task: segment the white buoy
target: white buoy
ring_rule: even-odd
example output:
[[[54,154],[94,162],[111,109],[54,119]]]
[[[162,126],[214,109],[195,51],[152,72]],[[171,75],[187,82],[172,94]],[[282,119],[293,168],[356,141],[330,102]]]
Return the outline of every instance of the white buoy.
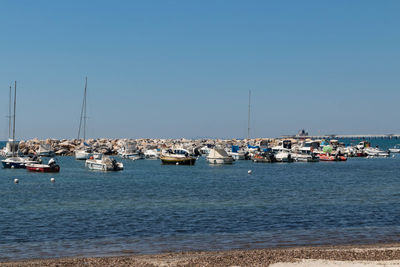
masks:
[[[248,170],[248,174],[252,174],[252,170]]]
[[[19,183],[19,179],[15,178],[14,181],[15,184],[18,184]]]
[[[51,178],[50,180],[52,184],[53,183],[55,182],[55,178]]]
[[[176,165],[179,165],[178,161],[177,163],[176,161]]]

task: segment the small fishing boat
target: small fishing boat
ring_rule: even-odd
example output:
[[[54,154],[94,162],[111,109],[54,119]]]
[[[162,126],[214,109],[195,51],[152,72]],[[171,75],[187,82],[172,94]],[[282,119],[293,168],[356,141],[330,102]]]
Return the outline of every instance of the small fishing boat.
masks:
[[[162,155],[160,157],[162,164],[167,165],[194,165],[196,161],[196,158],[190,155],[190,153],[185,149],[182,148],[178,149],[168,149],[167,151],[163,151]]]
[[[379,147],[372,148],[374,147],[367,147],[369,148],[365,148],[364,151],[367,155],[369,157],[389,157],[389,153],[378,148]]]
[[[105,155],[103,155],[100,159],[96,159],[93,157],[91,157],[87,160],[86,160],[85,164],[88,168],[93,170],[110,171],[119,171],[124,169],[123,163],[119,162],[116,161],[116,160]]]
[[[228,155],[228,153],[222,148],[213,147],[215,148],[211,149],[207,157],[206,158],[209,163],[214,164],[232,164],[234,160],[232,156]]]
[[[28,171],[35,172],[52,172],[52,173],[61,171],[60,170],[60,167],[52,157],[47,164],[34,164],[32,163],[26,164],[26,168]]]
[[[398,144],[397,146],[396,144],[393,148],[389,148],[389,152],[392,153],[400,153],[400,145]]]

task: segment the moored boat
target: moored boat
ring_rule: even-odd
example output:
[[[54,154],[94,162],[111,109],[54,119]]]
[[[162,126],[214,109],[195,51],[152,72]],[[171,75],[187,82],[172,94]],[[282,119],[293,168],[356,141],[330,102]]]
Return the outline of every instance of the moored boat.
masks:
[[[211,149],[207,157],[206,158],[209,163],[214,164],[232,164],[234,160],[232,156],[228,155],[228,154],[223,148],[215,147],[212,149]]]
[[[49,160],[48,164],[36,164],[32,163],[26,164],[26,168],[28,171],[37,172],[59,172],[60,170],[60,166],[56,163],[54,159],[53,158]]]
[[[162,164],[167,165],[194,165],[196,161],[196,158],[190,155],[190,153],[185,149],[179,148],[181,149],[168,149],[167,151],[163,151],[162,155],[160,157]]]
[[[41,159],[36,157],[31,158],[27,157],[11,157],[4,160],[2,160],[3,169],[4,168],[19,169],[26,168],[26,165],[29,164],[39,164],[41,163]]]
[[[273,153],[271,152],[262,152],[255,154],[252,158],[253,161],[259,163],[271,163],[276,162],[276,159]]]
[[[320,154],[319,157],[320,161],[347,161],[347,157],[339,155]]]
[[[110,171],[119,171],[124,169],[123,163],[119,162],[118,162],[114,159],[107,156],[103,155],[101,159],[96,159],[92,157],[90,159],[86,160],[85,164],[88,168],[93,170]]]

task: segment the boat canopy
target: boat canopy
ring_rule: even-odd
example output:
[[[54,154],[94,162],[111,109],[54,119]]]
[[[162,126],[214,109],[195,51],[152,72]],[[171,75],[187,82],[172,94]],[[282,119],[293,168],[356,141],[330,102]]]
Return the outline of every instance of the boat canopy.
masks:
[[[232,145],[232,152],[235,153],[236,153],[240,150],[239,146],[236,145]]]

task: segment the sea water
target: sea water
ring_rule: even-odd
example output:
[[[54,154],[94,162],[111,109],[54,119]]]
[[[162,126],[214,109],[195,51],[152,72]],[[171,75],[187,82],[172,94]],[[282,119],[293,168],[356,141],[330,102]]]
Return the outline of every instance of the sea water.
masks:
[[[26,170],[0,169],[0,260],[73,256],[119,255],[137,253],[156,253],[172,251],[241,249],[307,245],[388,243],[400,241],[400,158],[400,157],[371,159],[363,158],[351,158],[346,162],[335,162],[272,164],[254,163],[250,161],[236,161],[233,165],[211,166],[201,157],[194,166],[164,166],[157,160],[123,160],[125,170],[118,172],[101,172],[88,170],[84,165],[84,161],[78,161],[71,157],[57,157],[62,170],[55,174],[30,173]],[[381,140],[380,146],[385,149],[394,145],[397,140]],[[19,178],[19,184],[14,183],[15,178]],[[54,176],[55,184],[49,181]]]

